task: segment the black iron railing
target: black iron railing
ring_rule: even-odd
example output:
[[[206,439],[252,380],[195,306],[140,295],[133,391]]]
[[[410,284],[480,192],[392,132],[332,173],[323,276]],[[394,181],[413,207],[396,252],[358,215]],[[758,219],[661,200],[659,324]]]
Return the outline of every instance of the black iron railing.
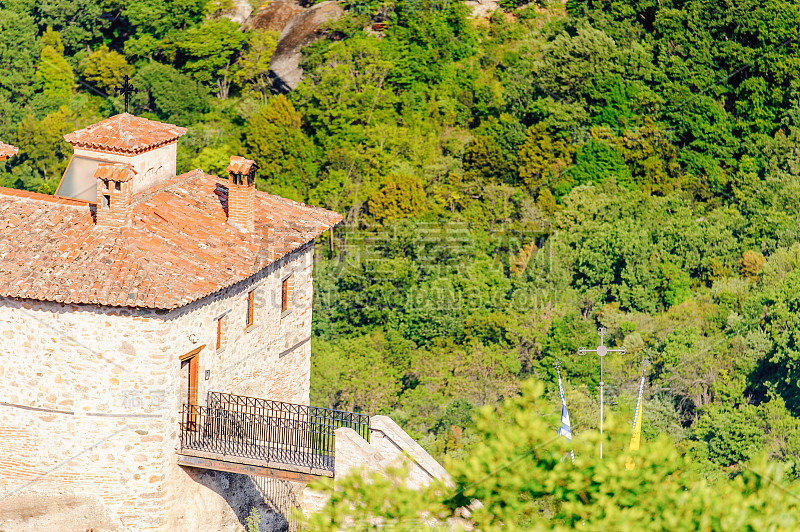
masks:
[[[181,413],[181,448],[187,449],[333,471],[335,442],[334,429],[345,426],[350,427],[368,440],[370,431],[368,416],[360,414],[261,399],[211,392],[207,398],[207,406],[183,405]]]
[[[335,429],[342,427],[350,427],[368,441],[370,437],[370,425],[369,416],[363,414],[262,399],[210,391],[207,395],[207,407],[212,408],[217,408],[232,412],[246,413],[295,421],[302,423],[308,422],[315,427],[319,427],[326,433],[332,434]]]

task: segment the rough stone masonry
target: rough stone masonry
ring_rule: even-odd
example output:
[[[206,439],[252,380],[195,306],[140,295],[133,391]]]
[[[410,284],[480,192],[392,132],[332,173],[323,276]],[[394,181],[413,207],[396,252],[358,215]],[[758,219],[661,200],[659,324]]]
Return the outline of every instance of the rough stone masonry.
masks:
[[[212,390],[308,405],[309,394],[312,245],[308,245],[247,281],[170,312],[78,305],[0,298],[0,485],[2,489],[0,524],[13,521],[7,509],[34,514],[44,508],[58,509],[70,521],[76,518],[68,509],[80,506],[86,527],[128,530],[188,529],[175,525],[209,518],[207,504],[198,504],[191,499],[204,499],[201,473],[188,473],[174,462],[178,446],[179,406],[182,401],[179,356],[199,348],[199,397]],[[280,317],[281,280],[288,274],[295,276],[294,305],[290,313]],[[256,290],[254,324],[245,329],[248,292]],[[222,347],[216,349],[218,318],[226,323]],[[67,523],[53,523],[52,530],[78,530]]]

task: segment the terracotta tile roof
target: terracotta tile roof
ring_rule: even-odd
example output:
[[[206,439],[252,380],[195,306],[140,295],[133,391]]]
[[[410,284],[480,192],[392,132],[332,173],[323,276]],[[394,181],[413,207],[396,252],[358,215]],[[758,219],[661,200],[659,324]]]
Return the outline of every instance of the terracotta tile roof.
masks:
[[[64,136],[65,140],[78,148],[98,149],[126,153],[139,153],[176,140],[187,132],[186,128],[150,120],[132,115],[128,113],[123,113],[112,117]]]
[[[245,158],[240,156],[231,156],[229,165],[226,169],[226,171],[233,173],[246,175],[249,174],[253,167],[257,167],[254,161]]]
[[[14,156],[18,152],[18,148],[4,143],[0,142],[0,159],[3,159]]]
[[[337,213],[258,192],[255,231],[246,235],[227,223],[227,188],[221,181],[198,170],[179,177],[134,197],[130,224],[123,227],[95,226],[88,203],[0,188],[0,296],[72,303],[167,309],[174,309],[246,279],[280,258],[309,242],[342,219]]]
[[[117,182],[125,182],[134,177],[136,173],[132,165],[123,163],[100,163],[94,175],[95,178],[111,180]]]
[[[29,199],[51,203],[56,203],[66,205],[74,205],[87,206],[91,204],[90,202],[82,200],[62,197],[26,191],[22,190],[3,187],[0,187],[0,200],[5,200],[4,196],[6,196]]]

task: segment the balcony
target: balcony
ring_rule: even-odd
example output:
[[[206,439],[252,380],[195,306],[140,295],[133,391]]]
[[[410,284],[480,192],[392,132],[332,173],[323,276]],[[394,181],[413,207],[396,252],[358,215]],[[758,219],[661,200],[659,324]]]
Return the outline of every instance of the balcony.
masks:
[[[214,392],[208,392],[206,406],[181,405],[179,464],[233,472],[299,480],[308,480],[322,476],[333,477],[335,444],[334,431],[341,427],[350,427],[369,442],[370,422],[368,415]]]

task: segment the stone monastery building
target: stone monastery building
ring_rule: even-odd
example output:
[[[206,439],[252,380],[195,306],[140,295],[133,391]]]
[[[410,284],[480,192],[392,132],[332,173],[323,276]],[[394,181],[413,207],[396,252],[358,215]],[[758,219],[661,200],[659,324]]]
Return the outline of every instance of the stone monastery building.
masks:
[[[262,513],[262,530],[286,530],[288,507],[314,511],[326,498],[304,488],[318,477],[337,477],[357,467],[378,471],[403,460],[409,467],[411,485],[450,479],[442,467],[390,419],[309,406],[314,239],[343,219],[339,214],[256,191],[254,162],[234,155],[223,179],[197,170],[176,176],[177,141],[188,130],[123,113],[65,136],[75,151],[54,197],[0,187],[0,531],[25,530],[71,532],[111,530],[205,531],[239,530],[251,508]],[[17,154],[16,148],[0,143],[0,161]]]
[[[186,406],[203,405],[209,391],[309,405],[313,240],[341,220],[340,214],[255,191],[255,164],[234,156],[224,179],[196,170],[176,177],[176,142],[188,130],[123,113],[65,136],[75,151],[55,197],[0,187],[0,529],[12,531],[22,518],[45,514],[63,518],[61,526],[45,519],[37,530],[87,530],[81,522],[94,523],[94,530],[205,530],[196,521],[214,488],[200,470],[178,466],[181,429],[199,427],[201,411],[186,415]],[[0,160],[16,154],[16,148],[0,143]]]

